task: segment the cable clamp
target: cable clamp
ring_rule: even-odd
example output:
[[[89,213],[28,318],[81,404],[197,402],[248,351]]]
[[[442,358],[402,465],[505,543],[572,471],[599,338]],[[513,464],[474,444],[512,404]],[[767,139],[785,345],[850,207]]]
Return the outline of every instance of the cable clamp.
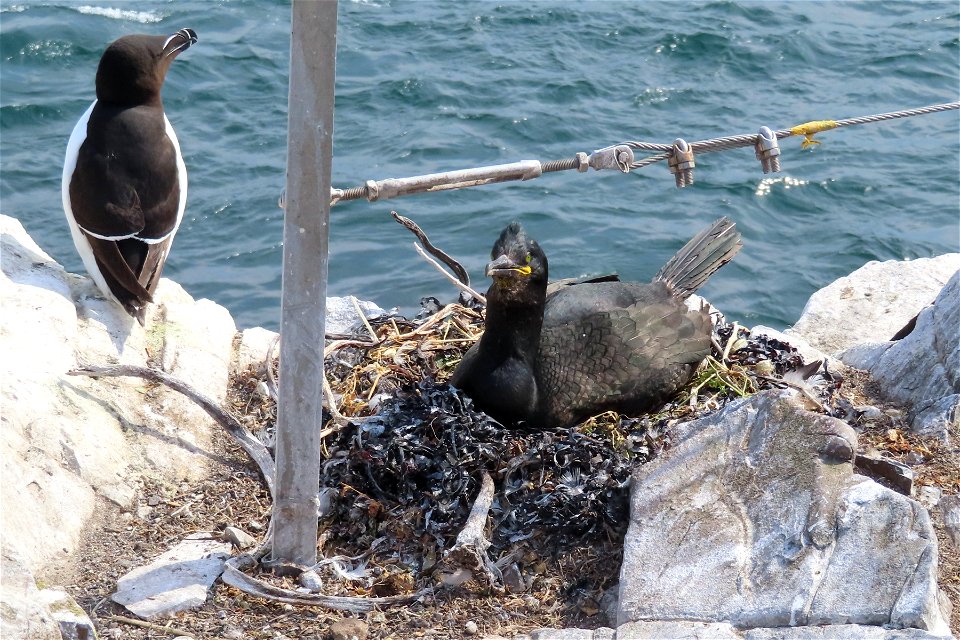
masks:
[[[769,127],[764,126],[759,129],[755,150],[756,158],[761,162],[761,166],[764,174],[772,172],[776,173],[781,171],[780,156],[780,150],[777,137]]]
[[[674,143],[668,162],[669,170],[675,176],[676,186],[680,188],[694,184],[693,169],[696,167],[695,163],[693,150],[687,142],[681,138],[677,138]]]

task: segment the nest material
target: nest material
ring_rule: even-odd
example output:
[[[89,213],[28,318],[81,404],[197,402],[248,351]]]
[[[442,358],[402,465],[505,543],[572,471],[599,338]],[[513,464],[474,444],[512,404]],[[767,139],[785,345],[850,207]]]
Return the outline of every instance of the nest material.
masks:
[[[442,308],[426,299],[422,315],[414,320],[393,316],[373,319],[354,336],[327,344],[325,368],[340,412],[350,421],[324,439],[321,482],[327,526],[322,544],[334,545],[341,554],[359,555],[374,547],[379,558],[393,558],[382,570],[378,596],[423,586],[442,553],[452,546],[469,513],[484,471],[492,476],[496,489],[492,508],[491,555],[500,565],[521,558],[555,557],[558,552],[579,552],[604,540],[618,546],[628,525],[628,484],[633,466],[649,461],[670,446],[669,426],[713,412],[733,399],[787,384],[780,378],[804,364],[789,345],[763,337],[751,340],[737,325],[720,324],[714,337],[714,351],[688,386],[656,415],[629,417],[607,412],[568,429],[544,430],[502,425],[474,408],[469,398],[446,382],[462,355],[482,334],[482,316],[478,308],[454,304]],[[812,390],[829,406],[841,381],[824,372]],[[253,413],[264,418],[272,414],[271,401],[262,399]],[[268,441],[274,424],[269,419],[261,425]]]

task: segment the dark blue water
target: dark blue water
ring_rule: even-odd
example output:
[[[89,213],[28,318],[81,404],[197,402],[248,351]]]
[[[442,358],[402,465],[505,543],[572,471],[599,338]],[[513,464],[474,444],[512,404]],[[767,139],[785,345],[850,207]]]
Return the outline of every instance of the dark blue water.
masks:
[[[789,127],[809,120],[846,118],[957,100],[960,93],[960,13],[957,2],[420,2],[340,1],[333,183],[342,188],[361,185],[365,181],[528,159],[555,160],[625,140],[670,142]],[[646,279],[698,229],[720,215],[734,217],[744,234],[744,251],[709,282],[703,293],[735,320],[781,327],[794,322],[811,292],[871,260],[919,258],[957,250],[960,239],[960,115],[956,111],[820,133],[821,147],[802,151],[796,138],[783,141],[783,174],[766,180],[750,149],[698,156],[695,185],[679,191],[663,163],[630,174],[558,172],[533,181],[403,198],[379,203],[349,202],[332,209],[329,293],[352,294],[409,312],[425,294],[451,300],[456,291],[413,252],[411,235],[391,220],[390,208],[417,220],[439,246],[463,261],[483,289],[482,266],[500,228],[517,218],[542,242],[555,277],[615,270],[630,279]],[[40,245],[71,270],[81,270],[60,207],[60,175],[65,144],[75,122],[92,99],[95,68],[105,44],[127,32],[168,33],[180,27],[194,27],[201,41],[174,63],[164,91],[165,109],[178,132],[190,175],[189,207],[165,271],[196,297],[208,297],[229,307],[241,326],[277,326],[279,317],[282,217],[275,203],[284,183],[289,16],[287,3],[264,0],[111,3],[100,0],[13,3],[3,0],[0,16],[0,136],[2,213],[18,217]]]

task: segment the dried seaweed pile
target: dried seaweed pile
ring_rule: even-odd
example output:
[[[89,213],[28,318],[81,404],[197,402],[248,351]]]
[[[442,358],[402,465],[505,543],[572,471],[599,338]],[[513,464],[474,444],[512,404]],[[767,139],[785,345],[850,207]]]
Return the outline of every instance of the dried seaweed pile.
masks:
[[[714,352],[689,386],[657,414],[637,418],[604,413],[570,429],[546,430],[505,427],[474,408],[468,398],[445,382],[458,361],[483,330],[480,310],[455,303],[413,321],[393,316],[372,320],[354,335],[327,344],[326,367],[338,411],[348,418],[325,438],[321,485],[326,488],[324,509],[329,523],[325,539],[345,553],[362,553],[377,541],[381,548],[408,560],[410,571],[425,571],[448,548],[465,522],[484,470],[492,476],[496,486],[491,537],[493,557],[517,556],[531,549],[541,556],[602,540],[620,541],[628,523],[627,488],[632,468],[653,458],[670,445],[669,426],[716,410],[731,400],[765,389],[790,384],[781,378],[804,365],[800,356],[787,345],[767,338],[751,339],[737,325],[721,324],[714,338]],[[817,385],[797,381],[818,404],[829,401],[840,382],[823,372]]]

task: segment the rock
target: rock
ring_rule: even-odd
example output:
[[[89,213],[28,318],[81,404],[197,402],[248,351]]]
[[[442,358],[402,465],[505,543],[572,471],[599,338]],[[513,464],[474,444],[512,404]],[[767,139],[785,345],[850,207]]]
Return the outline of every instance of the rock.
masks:
[[[769,628],[748,630],[743,636],[743,640],[835,640],[839,639],[848,640],[950,640],[951,636],[931,633],[915,629],[887,629],[883,627],[849,624],[825,626],[808,626],[789,628]]]
[[[858,345],[841,353],[840,357],[846,364],[869,371],[878,384],[884,396],[911,408],[910,417],[914,429],[924,429],[928,434],[932,428],[946,430],[957,425],[957,408],[960,391],[960,271],[956,271],[939,293],[934,304],[920,312],[914,329],[908,336],[896,341]]]
[[[63,587],[49,587],[41,590],[39,596],[40,601],[45,605],[59,626],[61,638],[65,640],[97,640],[98,636],[94,624],[86,613],[66,591]]]
[[[579,629],[555,629],[549,628],[536,630],[530,634],[530,640],[611,640],[615,637],[615,633],[613,629],[602,628],[597,630]]]
[[[349,333],[363,323],[358,315],[354,302],[355,298],[351,296],[344,297],[327,297],[326,302],[326,315],[325,334],[344,334]],[[356,300],[367,319],[390,313],[372,302]]]
[[[949,433],[960,434],[960,394],[951,394],[923,408],[914,410],[911,426],[911,430],[917,433],[927,435],[937,435],[942,436]]]
[[[897,461],[884,458],[879,456],[857,454],[855,461],[857,468],[867,471],[886,480],[897,490],[904,495],[912,496],[915,473],[908,466]]]
[[[229,526],[224,528],[223,534],[224,538],[240,550],[246,550],[257,546],[257,540],[242,530],[236,527]]]
[[[956,495],[943,497],[938,504],[943,509],[943,518],[946,531],[951,540],[955,546],[960,547],[960,496]]]
[[[919,503],[929,510],[935,508],[939,503],[943,495],[942,490],[938,487],[930,485],[920,486],[916,499]]]
[[[60,628],[48,608],[41,600],[40,593],[33,576],[18,553],[4,541],[0,561],[0,573],[3,577],[0,581],[0,636],[5,640],[61,640]]]
[[[714,416],[676,426],[672,434],[674,446],[660,458],[637,469],[632,483],[631,514],[621,573],[618,624],[651,620],[696,620],[730,624],[741,629],[851,623],[926,630],[934,634],[948,633],[938,602],[936,540],[927,511],[911,500],[853,473],[856,434],[844,421],[804,411],[790,393],[770,391],[733,403]]]
[[[796,324],[784,333],[791,335],[799,335],[808,341],[810,345],[830,355],[834,355],[859,343],[888,341],[925,307],[931,304],[948,279],[960,268],[960,252],[935,257],[906,261],[869,262],[848,276],[839,279],[811,296]]]
[[[529,588],[520,571],[518,564],[514,562],[509,564],[502,569],[503,582],[505,587],[509,593],[523,593]]]
[[[134,510],[140,477],[165,481],[198,480],[206,474],[209,436],[216,423],[188,399],[164,388],[148,389],[136,378],[90,378],[65,375],[80,364],[160,364],[213,399],[225,398],[235,325],[227,310],[208,301],[195,301],[175,283],[162,279],[144,329],[116,304],[103,298],[90,279],[68,273],[34,243],[17,220],[0,215],[0,297],[3,301],[0,370],[4,436],[0,449],[0,502],[6,505],[29,504],[30,509],[6,509],[0,527],[0,536],[16,547],[28,569],[38,575],[61,564],[73,555],[102,498],[127,510]]]
[[[233,364],[234,371],[242,372],[249,369],[258,372],[263,372],[267,354],[278,336],[276,332],[259,327],[254,327],[240,332]],[[279,344],[274,348],[273,355],[277,356],[279,352]]]
[[[366,640],[369,630],[366,622],[356,618],[345,618],[333,623],[330,628],[330,632],[333,640]]]
[[[299,583],[309,592],[320,592],[324,583],[315,570],[308,570],[301,573],[298,578]]]
[[[465,623],[464,627],[464,631],[465,635],[472,636],[476,635],[479,631],[477,623],[471,620],[470,620]]]
[[[208,589],[222,572],[224,563],[230,556],[230,544],[216,540],[212,533],[195,533],[145,566],[133,570],[119,579],[117,591],[110,598],[135,614],[148,620],[171,615],[180,611],[200,606],[205,603]]]
[[[728,623],[710,623],[687,621],[649,621],[629,623],[619,626],[616,630],[616,640],[741,640],[742,636]]]

